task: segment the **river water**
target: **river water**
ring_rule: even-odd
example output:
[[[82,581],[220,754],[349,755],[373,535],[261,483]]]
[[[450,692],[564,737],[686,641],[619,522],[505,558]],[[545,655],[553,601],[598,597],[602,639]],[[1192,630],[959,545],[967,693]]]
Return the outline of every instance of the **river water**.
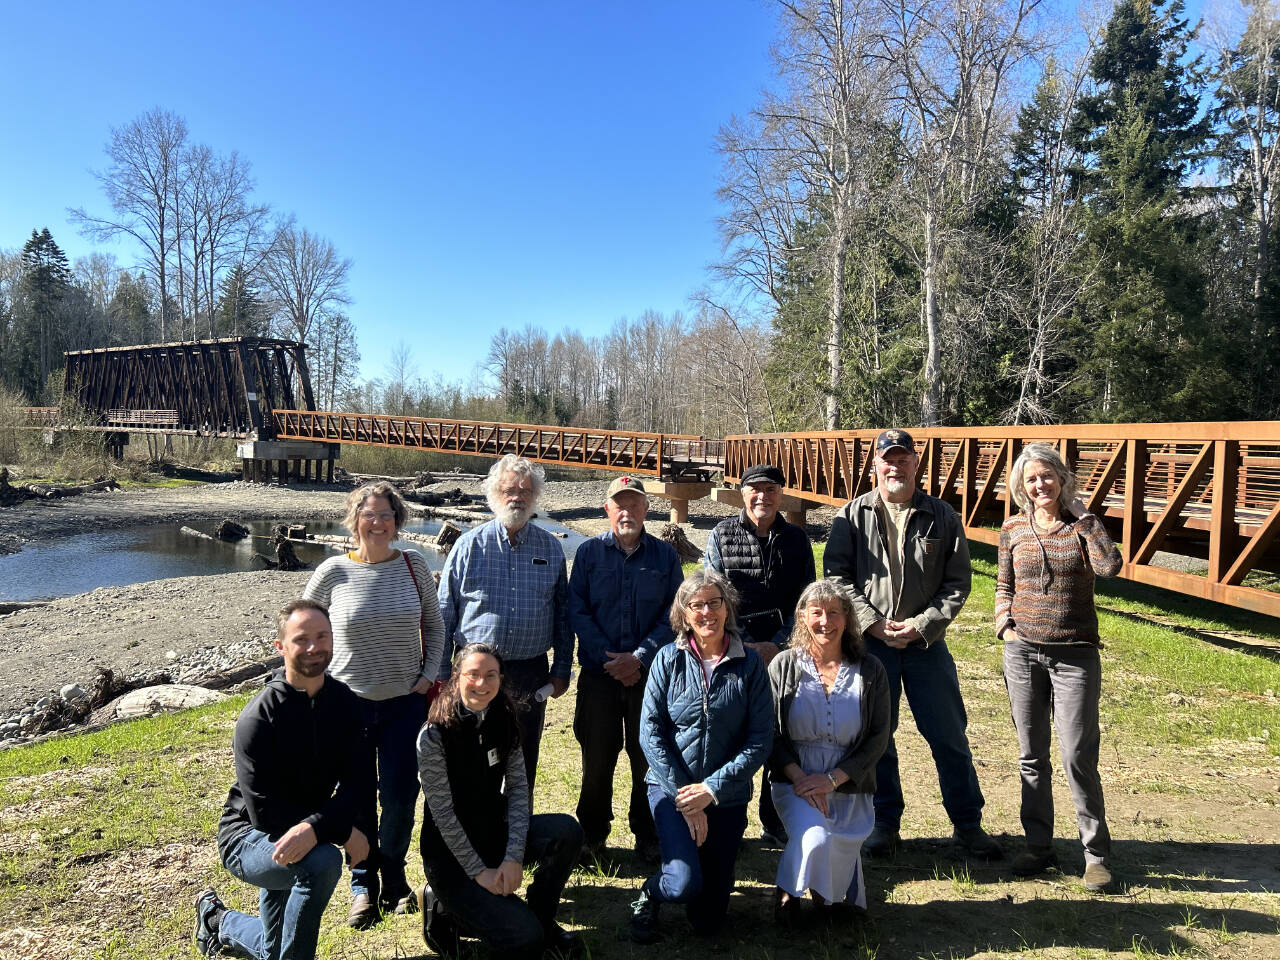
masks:
[[[180,533],[178,524],[149,525],[121,528],[26,544],[18,553],[0,556],[0,600],[15,601],[42,600],[81,594],[103,586],[119,586],[161,579],[254,570],[252,559],[256,553],[275,559],[270,541],[271,521],[246,522],[253,536],[234,544],[194,537]],[[312,568],[340,548],[294,542],[295,554]],[[571,557],[585,536],[562,526],[539,519],[536,524],[559,534],[567,557]],[[401,541],[395,545],[422,553],[432,570],[442,569],[445,557],[427,545]],[[347,535],[341,525],[311,522],[306,525],[310,534]],[[433,536],[441,526],[437,520],[407,525],[405,531]],[[211,535],[217,521],[192,522],[185,525]]]

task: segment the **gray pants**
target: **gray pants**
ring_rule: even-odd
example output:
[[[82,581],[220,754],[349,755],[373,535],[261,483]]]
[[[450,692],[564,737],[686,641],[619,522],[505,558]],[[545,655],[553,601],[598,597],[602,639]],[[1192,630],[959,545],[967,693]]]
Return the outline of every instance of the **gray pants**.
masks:
[[[1019,640],[1005,643],[1003,655],[1004,676],[1019,744],[1021,783],[1021,820],[1029,849],[1040,854],[1051,850],[1054,816],[1050,751],[1051,723],[1057,730],[1062,764],[1071,790],[1086,861],[1104,863],[1110,855],[1111,839],[1105,819],[1104,799],[1098,771],[1101,667],[1097,648],[1042,647]]]

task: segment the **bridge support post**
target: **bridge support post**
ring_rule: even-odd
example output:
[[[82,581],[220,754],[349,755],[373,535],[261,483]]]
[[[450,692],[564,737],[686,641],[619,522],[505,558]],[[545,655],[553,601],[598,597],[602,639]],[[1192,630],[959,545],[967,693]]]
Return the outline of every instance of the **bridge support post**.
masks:
[[[243,476],[247,481],[285,486],[292,481],[303,482],[313,479],[318,480],[324,472],[332,482],[334,463],[340,455],[340,444],[305,440],[245,441],[237,445],[237,457],[241,460]]]
[[[124,457],[124,448],[129,445],[129,434],[125,432],[106,433],[104,444],[110,456],[116,461],[122,461]]]
[[[688,522],[688,506],[690,500],[707,498],[711,491],[711,483],[653,481],[644,479],[645,489],[649,494],[669,500],[671,504],[670,522],[681,524]]]

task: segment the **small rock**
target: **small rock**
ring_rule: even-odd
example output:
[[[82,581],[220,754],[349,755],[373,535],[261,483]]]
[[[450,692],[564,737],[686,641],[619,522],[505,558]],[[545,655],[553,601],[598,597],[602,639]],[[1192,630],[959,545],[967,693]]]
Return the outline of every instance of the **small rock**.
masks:
[[[77,700],[87,697],[87,693],[80,685],[72,683],[63,686],[59,692],[60,697],[65,701]]]
[[[167,650],[165,656],[167,661],[172,662],[176,661],[179,656],[176,651],[172,650]]]

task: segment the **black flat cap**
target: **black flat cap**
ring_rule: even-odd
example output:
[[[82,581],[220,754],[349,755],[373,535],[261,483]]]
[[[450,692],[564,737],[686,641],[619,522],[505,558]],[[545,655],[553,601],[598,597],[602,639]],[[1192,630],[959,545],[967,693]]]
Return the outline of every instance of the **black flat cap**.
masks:
[[[741,479],[742,484],[765,482],[781,485],[785,485],[785,479],[780,469],[770,464],[756,464],[746,470]]]

